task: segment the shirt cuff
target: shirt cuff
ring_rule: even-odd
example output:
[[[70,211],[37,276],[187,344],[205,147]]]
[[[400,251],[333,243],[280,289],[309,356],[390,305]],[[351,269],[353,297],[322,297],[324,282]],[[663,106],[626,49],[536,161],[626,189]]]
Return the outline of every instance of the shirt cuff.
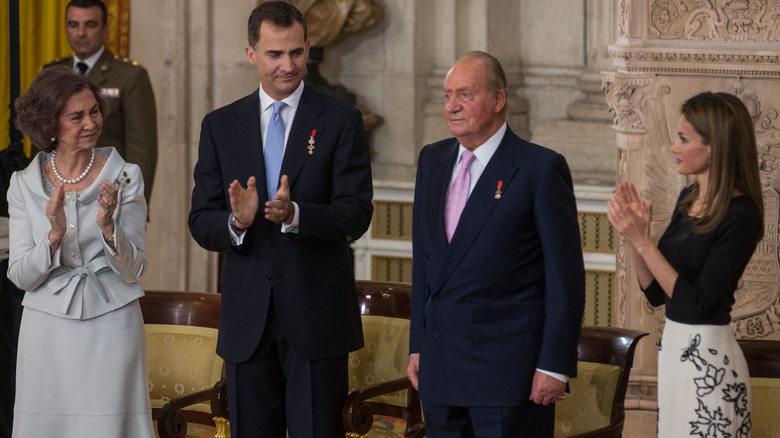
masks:
[[[556,379],[565,383],[568,382],[569,377],[566,375],[543,370],[537,368],[536,371],[546,374]]]
[[[227,224],[230,235],[231,242],[232,246],[241,246],[243,243],[244,237],[247,233],[245,231],[239,235],[238,235],[230,225],[230,219],[228,219],[228,224]]]
[[[298,233],[299,217],[299,208],[296,202],[292,202],[294,209],[294,216],[292,221],[290,224],[286,224],[282,223],[281,230],[282,233]]]

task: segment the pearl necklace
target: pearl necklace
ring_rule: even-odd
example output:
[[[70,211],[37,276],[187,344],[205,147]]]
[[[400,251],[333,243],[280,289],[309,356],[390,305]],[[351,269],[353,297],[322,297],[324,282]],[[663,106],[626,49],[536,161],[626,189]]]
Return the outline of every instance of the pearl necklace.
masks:
[[[56,167],[55,161],[56,151],[53,151],[51,160],[53,173],[54,173],[57,179],[66,184],[75,184],[81,181],[85,178],[92,168],[95,156],[95,152],[93,148],[91,151],[91,158],[88,165],[82,174],[78,177],[74,179],[66,179],[61,176]]]

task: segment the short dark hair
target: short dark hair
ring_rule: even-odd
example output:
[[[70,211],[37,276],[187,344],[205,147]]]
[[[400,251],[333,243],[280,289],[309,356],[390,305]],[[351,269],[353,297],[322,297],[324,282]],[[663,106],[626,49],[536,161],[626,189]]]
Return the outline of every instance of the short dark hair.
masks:
[[[85,9],[97,6],[101,9],[103,22],[103,27],[107,26],[107,9],[103,1],[99,0],[71,0],[68,4],[66,8],[66,15],[67,11],[70,7],[75,7]]]
[[[85,76],[74,72],[71,68],[64,66],[53,66],[42,70],[32,82],[27,92],[16,100],[15,107],[17,114],[15,122],[16,127],[30,138],[33,145],[45,152],[50,152],[55,149],[57,143],[50,140],[57,135],[60,114],[67,101],[72,95],[85,89],[89,89],[93,94],[103,117],[107,116],[110,108],[107,102],[101,95],[99,87]]]
[[[302,25],[303,31],[304,41],[307,41],[307,27],[305,19],[299,10],[294,6],[288,3],[281,1],[268,1],[261,4],[254,9],[250,15],[248,22],[248,42],[250,47],[254,48],[259,40],[260,36],[260,30],[262,23],[266,21],[276,27],[287,28],[292,27],[296,21]]]

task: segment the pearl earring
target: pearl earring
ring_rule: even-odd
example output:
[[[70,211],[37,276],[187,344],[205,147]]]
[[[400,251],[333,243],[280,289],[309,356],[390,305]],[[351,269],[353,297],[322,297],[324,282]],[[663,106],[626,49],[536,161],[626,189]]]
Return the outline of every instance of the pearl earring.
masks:
[[[51,139],[51,142],[55,142],[56,140],[55,136],[54,138],[53,136]]]

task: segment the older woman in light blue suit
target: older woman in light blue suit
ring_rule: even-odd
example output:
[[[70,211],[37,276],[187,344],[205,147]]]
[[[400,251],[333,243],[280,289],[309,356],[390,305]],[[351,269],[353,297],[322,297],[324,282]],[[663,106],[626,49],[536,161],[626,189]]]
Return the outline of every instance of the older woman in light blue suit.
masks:
[[[145,336],[138,298],[144,294],[137,281],[144,273],[147,265],[144,241],[146,218],[143,178],[137,165],[127,163],[113,148],[95,148],[108,107],[96,85],[67,68],[44,69],[17,103],[17,126],[42,150],[25,170],[13,173],[7,197],[10,217],[10,252],[8,276],[25,293],[19,341],[13,437],[53,436],[66,437],[154,437],[146,381]]]

